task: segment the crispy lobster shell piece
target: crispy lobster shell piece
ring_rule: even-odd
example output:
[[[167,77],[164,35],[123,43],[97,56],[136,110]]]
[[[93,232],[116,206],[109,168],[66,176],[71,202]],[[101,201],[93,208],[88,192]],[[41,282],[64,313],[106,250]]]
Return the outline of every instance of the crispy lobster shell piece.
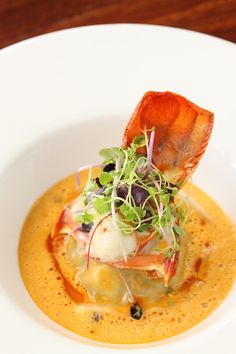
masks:
[[[177,183],[181,186],[191,175],[197,166],[199,161],[205,150],[212,130],[214,115],[209,111],[199,107],[185,98],[175,93],[169,92],[154,92],[150,91],[145,94],[135,110],[125,130],[123,138],[123,145],[126,147],[130,145],[134,137],[142,134],[145,128],[150,129],[155,128],[155,139],[153,153],[153,162],[157,168],[163,172],[169,181],[175,184]]]

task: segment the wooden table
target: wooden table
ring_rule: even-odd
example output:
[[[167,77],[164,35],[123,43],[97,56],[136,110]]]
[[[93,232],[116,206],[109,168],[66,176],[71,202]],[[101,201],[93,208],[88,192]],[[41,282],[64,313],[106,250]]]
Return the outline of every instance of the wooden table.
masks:
[[[53,31],[71,27],[105,23],[144,23],[164,25],[179,27],[189,29],[206,33],[236,42],[236,0],[0,0],[0,48],[4,47],[30,37]]]

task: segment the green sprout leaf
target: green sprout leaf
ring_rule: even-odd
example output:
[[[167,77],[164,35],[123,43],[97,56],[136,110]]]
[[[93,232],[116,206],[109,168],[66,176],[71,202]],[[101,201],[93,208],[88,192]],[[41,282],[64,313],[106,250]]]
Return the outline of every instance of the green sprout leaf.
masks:
[[[173,228],[174,232],[180,236],[185,236],[185,232],[183,228],[177,225],[176,224]]]
[[[179,188],[178,187],[174,187],[173,189],[172,187],[172,195],[175,196],[176,196],[179,191]]]
[[[134,210],[136,209],[133,207],[128,206],[130,205],[124,204],[119,208],[120,210],[120,211],[127,221],[137,221],[137,215]]]
[[[95,216],[85,211],[85,212],[82,213],[77,216],[76,219],[77,222],[83,224],[81,223],[88,224],[94,220]]]
[[[178,208],[177,210],[178,218],[182,221],[186,220],[185,219],[185,215],[182,208]]]
[[[170,195],[168,194],[164,194],[160,196],[160,199],[161,203],[165,204],[169,204],[170,200]]]
[[[136,212],[140,217],[141,219],[144,215],[144,209],[143,211],[142,207],[135,207],[137,206],[133,207]]]
[[[87,194],[88,192],[92,192],[97,190],[98,188],[98,186],[95,180],[93,179],[92,179],[88,181],[85,188],[83,192],[83,194]]]
[[[163,229],[166,225],[167,221],[168,220],[164,217],[166,216],[162,216],[160,219],[160,225]]]
[[[110,207],[110,202],[109,198],[103,197],[105,198],[98,198],[94,199],[93,204],[96,210],[99,214],[105,214],[109,212],[110,212],[111,206]]]
[[[165,206],[164,217],[168,223],[170,221],[172,217],[170,205],[166,204],[168,205]]]
[[[152,220],[152,225],[155,226],[159,224],[160,220],[159,221],[159,216],[154,216]]]
[[[124,153],[122,149],[123,148],[115,147],[111,147],[113,148],[108,148],[100,150],[99,154],[105,159],[103,160],[110,161],[110,160],[114,161],[119,158],[122,159],[124,158]]]
[[[103,185],[106,185],[112,181],[112,177],[110,173],[108,172],[102,172],[99,178],[99,182]]]
[[[180,245],[181,244],[177,243],[175,245],[175,251],[180,251]]]
[[[149,224],[145,224],[145,223],[141,225],[138,229],[139,232],[143,232],[147,231],[150,227],[153,227]]]
[[[157,192],[156,188],[155,188],[151,186],[149,187],[148,188],[148,192],[152,197],[156,197],[154,196],[158,193]]]
[[[166,257],[171,258],[172,258],[173,255],[175,251],[173,248],[168,249],[165,253]]]
[[[132,142],[132,146],[135,146],[136,148],[145,146],[146,144],[146,140],[144,135],[140,136],[138,136],[134,137],[133,141]]]

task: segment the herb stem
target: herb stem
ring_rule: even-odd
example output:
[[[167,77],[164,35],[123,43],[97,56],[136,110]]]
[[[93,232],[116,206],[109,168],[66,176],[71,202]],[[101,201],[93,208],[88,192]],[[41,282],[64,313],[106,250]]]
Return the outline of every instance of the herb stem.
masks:
[[[155,132],[156,131],[152,130],[150,136],[149,144],[148,146],[147,163],[147,169],[148,173],[151,167],[152,160],[153,154],[153,149],[155,136]]]

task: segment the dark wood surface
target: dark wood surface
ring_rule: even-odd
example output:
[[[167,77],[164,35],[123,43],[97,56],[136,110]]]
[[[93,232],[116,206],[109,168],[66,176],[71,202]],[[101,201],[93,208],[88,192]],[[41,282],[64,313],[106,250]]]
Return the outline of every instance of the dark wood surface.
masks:
[[[184,28],[206,33],[236,42],[236,0],[125,0],[26,0],[0,0],[0,48],[4,47],[30,37],[49,32],[61,29],[78,26],[106,23],[146,23],[172,26]]]

